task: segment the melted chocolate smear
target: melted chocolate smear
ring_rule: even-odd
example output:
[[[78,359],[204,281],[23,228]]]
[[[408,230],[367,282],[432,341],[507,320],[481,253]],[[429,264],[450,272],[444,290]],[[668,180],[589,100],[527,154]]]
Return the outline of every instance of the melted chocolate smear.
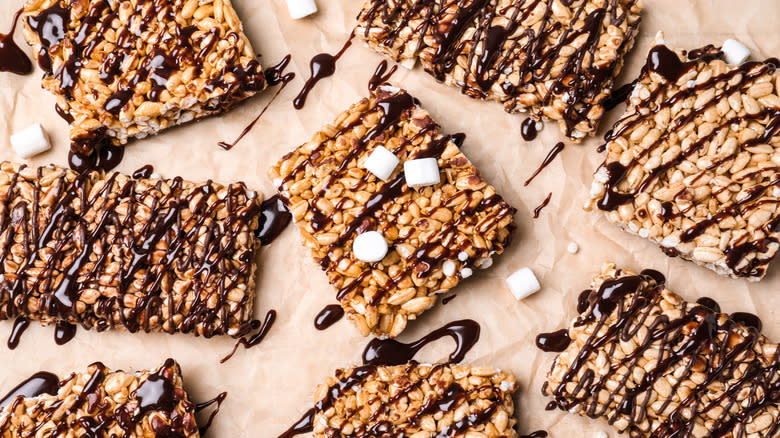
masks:
[[[41,43],[41,47],[37,55],[37,61],[40,67],[46,72],[51,73],[52,69],[51,59],[48,54],[49,48],[58,44],[65,38],[67,26],[70,14],[68,10],[59,6],[60,2],[56,2],[53,6],[43,11],[36,16],[31,16],[27,18],[27,22],[31,29],[38,34]]]
[[[459,149],[463,146],[466,136],[466,133],[456,133],[452,135],[451,134],[451,139]]]
[[[311,408],[292,426],[286,431],[277,438],[290,438],[297,435],[314,431],[313,430],[313,422],[315,413],[315,409]]]
[[[132,175],[133,179],[148,179],[154,172],[154,167],[151,165],[145,165],[140,168],[134,171]]]
[[[152,374],[139,386],[135,392],[135,396],[138,401],[139,417],[150,411],[162,410],[168,412],[172,412],[175,406],[175,400],[174,393],[175,389],[174,385],[161,375],[157,374]]]
[[[707,297],[701,297],[695,302],[698,304],[706,307],[712,310],[717,313],[721,313],[721,308],[719,304],[714,299]]]
[[[267,334],[273,325],[276,319],[277,313],[274,309],[268,311],[264,321],[254,320],[250,323],[252,330],[257,330],[257,332],[249,338],[245,337],[241,337],[236,343],[232,351],[226,356],[220,360],[220,363],[224,363],[233,357],[240,345],[243,345],[246,350],[260,344]]]
[[[664,45],[656,45],[650,51],[647,58],[646,66],[649,70],[657,73],[663,77],[669,82],[674,83],[684,74],[696,64],[681,61],[677,54]]]
[[[533,118],[529,117],[522,122],[521,127],[521,134],[522,138],[526,141],[531,141],[535,139],[538,135],[538,131],[536,127],[536,122]]]
[[[119,165],[124,155],[124,146],[104,145],[97,150],[93,151],[90,155],[86,155],[76,152],[70,151],[68,157],[69,167],[73,170],[80,172],[92,170],[97,170],[110,171]]]
[[[59,106],[59,105],[55,104],[55,110],[58,115],[69,124],[70,124],[75,120],[73,116],[68,112]]]
[[[626,101],[632,92],[636,82],[632,82],[622,86],[615,90],[613,90],[609,97],[603,101],[602,106],[604,107],[605,111],[609,111],[613,109],[621,103]]]
[[[565,147],[564,143],[559,142],[551,149],[541,164],[533,174],[525,181],[524,186],[528,186],[536,176],[552,162],[556,157]]]
[[[761,319],[757,316],[751,313],[743,312],[735,312],[730,315],[732,320],[745,326],[751,328],[755,328],[759,333],[762,329],[762,323]]]
[[[562,329],[555,332],[539,334],[536,338],[536,346],[541,350],[547,352],[564,352],[571,342],[567,329]]]
[[[446,305],[451,301],[457,296],[457,294],[453,294],[442,299],[442,305]]]
[[[58,321],[55,325],[54,339],[56,344],[61,346],[72,340],[75,336],[77,330],[77,326],[73,324],[63,321]]]
[[[261,205],[261,210],[260,225],[256,233],[256,237],[260,240],[262,246],[268,245],[287,227],[290,222],[292,217],[279,195],[275,195],[263,201]]]
[[[480,325],[475,321],[467,319],[452,322],[409,344],[402,343],[394,339],[374,339],[369,342],[362,355],[363,363],[367,365],[400,365],[411,361],[418,351],[428,344],[446,336],[451,337],[456,343],[456,347],[449,357],[449,361],[455,363],[462,361],[465,356],[480,338]]]
[[[531,433],[531,434],[519,436],[518,438],[544,438],[548,436],[547,432],[543,430],[539,430],[537,431]]]
[[[390,78],[396,71],[398,66],[394,64],[388,72],[388,62],[383,59],[377,67],[374,73],[370,79],[368,83],[368,89],[371,91],[375,90],[378,86],[382,84],[387,82]]]
[[[0,411],[11,403],[15,398],[19,396],[30,398],[45,394],[56,395],[59,388],[59,378],[55,375],[48,372],[42,371],[34,374],[30,377],[19,384],[3,397],[0,401]]]
[[[552,192],[551,191],[541,204],[534,209],[533,216],[534,219],[538,218],[541,212],[549,203],[551,199]]]
[[[344,309],[338,304],[330,304],[323,309],[315,316],[314,325],[317,330],[325,330],[340,320],[344,315]]]
[[[247,135],[266,112],[270,106],[291,81],[295,78],[295,72],[290,72],[285,74],[284,71],[291,59],[291,55],[287,54],[280,63],[268,69],[264,72],[266,80],[269,85],[276,85],[281,83],[282,85],[275,93],[271,100],[266,104],[258,115],[247,125],[236,139],[231,143],[227,143],[223,141],[218,142],[218,146],[226,150],[230,150]]]
[[[648,277],[655,281],[656,285],[664,285],[666,282],[665,276],[657,270],[649,269],[645,269],[640,272],[640,276]]]
[[[19,9],[14,15],[11,28],[8,34],[4,34],[0,33],[0,71],[8,72],[20,75],[26,75],[32,72],[33,68],[32,63],[22,50],[14,41],[14,35],[18,19],[24,9]]]
[[[331,76],[335,73],[336,67],[336,63],[344,53],[352,45],[352,33],[349,38],[341,49],[335,56],[327,53],[321,53],[314,56],[310,62],[310,76],[299,93],[293,101],[294,107],[299,110],[303,108],[309,93],[320,80]]]
[[[29,326],[29,320],[22,316],[20,316],[15,319],[7,344],[7,345],[10,350],[14,350],[18,345],[21,337],[26,330]]]
[[[212,399],[201,403],[196,404],[195,409],[195,413],[199,412],[216,403],[216,408],[209,416],[205,426],[199,427],[199,432],[202,437],[205,434],[211,426],[214,418],[219,412],[222,404],[226,398],[228,394],[227,392],[222,392]]]

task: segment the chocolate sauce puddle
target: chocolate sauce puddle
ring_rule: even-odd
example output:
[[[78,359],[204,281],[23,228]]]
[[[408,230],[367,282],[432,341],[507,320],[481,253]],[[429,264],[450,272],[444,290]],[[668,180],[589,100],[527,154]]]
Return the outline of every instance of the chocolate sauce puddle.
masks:
[[[534,219],[538,218],[541,212],[549,203],[551,199],[552,193],[553,192],[550,192],[540,205],[535,208],[533,212],[533,217]]]
[[[287,54],[280,63],[265,70],[264,74],[267,83],[272,86],[281,83],[282,85],[275,93],[271,100],[266,104],[258,115],[249,123],[235,140],[231,143],[227,143],[223,141],[218,142],[218,146],[226,150],[230,150],[244,138],[253,128],[266,112],[270,106],[291,81],[295,78],[295,72],[290,72],[285,74],[284,71],[291,59],[291,55]]]
[[[75,336],[77,329],[76,325],[63,321],[58,321],[55,325],[55,330],[54,335],[55,343],[60,346],[65,344],[72,340]]]
[[[290,222],[292,217],[279,195],[275,195],[261,202],[260,225],[256,233],[256,237],[260,240],[262,246],[268,245],[287,227]]]
[[[20,316],[15,319],[9,338],[7,342],[7,346],[10,350],[14,350],[18,345],[21,337],[29,326],[30,322],[26,317]]]
[[[14,15],[11,28],[7,35],[0,33],[0,71],[13,73],[19,75],[26,75],[31,73],[33,69],[32,63],[21,48],[14,42],[14,35],[18,19],[24,9],[19,9]]]
[[[548,154],[540,165],[534,173],[525,181],[524,186],[528,186],[539,173],[548,166],[565,147],[564,143],[559,142],[550,150]]]
[[[538,349],[547,352],[564,352],[571,342],[567,329],[562,329],[551,333],[544,333],[537,335],[535,342]]]
[[[220,360],[220,363],[225,363],[236,353],[239,346],[243,345],[246,350],[260,344],[270,330],[274,323],[277,315],[276,311],[272,309],[268,311],[264,321],[254,320],[250,323],[252,330],[258,330],[255,334],[248,338],[245,336],[238,339],[231,352],[226,356]]]
[[[349,38],[341,49],[334,55],[326,53],[321,53],[314,56],[310,62],[310,76],[299,93],[293,101],[294,107],[299,110],[304,107],[308,95],[320,80],[332,76],[336,70],[336,63],[345,52],[351,45],[353,34]]]
[[[59,388],[59,378],[55,375],[48,372],[42,371],[34,374],[20,383],[5,395],[0,401],[0,411],[11,403],[17,396],[21,396],[27,398],[35,397],[43,394],[56,395]]]
[[[388,72],[388,64],[387,60],[382,60],[376,69],[374,73],[370,79],[368,83],[368,89],[371,91],[375,90],[378,86],[388,81],[392,75],[396,72],[398,65],[393,65]]]
[[[338,304],[332,304],[327,306],[317,314],[314,321],[314,325],[317,330],[325,330],[340,320],[344,315],[344,309]]]
[[[455,363],[460,362],[476,343],[480,335],[480,325],[475,321],[467,319],[452,322],[409,344],[402,343],[394,339],[374,339],[369,342],[362,355],[363,363],[367,365],[400,365],[411,361],[418,351],[428,344],[446,336],[451,337],[456,343],[456,347],[449,357],[449,361]]]
[[[538,131],[536,127],[536,120],[530,117],[528,117],[522,122],[521,127],[521,134],[522,138],[526,141],[531,141],[535,139],[538,135]]]
[[[133,179],[148,179],[154,172],[154,167],[151,165],[145,165],[140,168],[134,171],[132,175]]]
[[[89,170],[97,170],[110,171],[119,165],[124,155],[124,147],[108,144],[104,144],[94,151],[89,155],[85,155],[71,150],[68,156],[68,162],[71,169],[79,172],[83,172]]]
[[[196,404],[195,409],[196,413],[200,412],[212,405],[216,403],[216,407],[209,416],[205,426],[199,427],[199,432],[202,437],[207,432],[212,424],[214,417],[219,413],[222,404],[226,398],[228,394],[227,392],[222,392],[214,398],[204,402]]]

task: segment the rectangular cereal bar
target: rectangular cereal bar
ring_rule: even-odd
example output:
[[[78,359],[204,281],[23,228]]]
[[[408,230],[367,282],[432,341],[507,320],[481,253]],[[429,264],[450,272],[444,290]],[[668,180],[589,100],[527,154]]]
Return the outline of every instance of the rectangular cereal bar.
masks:
[[[760,328],[743,324],[747,319],[738,314],[728,315],[701,304],[688,303],[665,288],[663,275],[655,271],[643,271],[639,276],[608,263],[579,300],[579,316],[568,327],[569,345],[555,360],[543,389],[544,395],[553,396],[555,405],[570,412],[606,420],[619,432],[627,432],[633,437],[740,437],[763,438],[775,437],[780,431],[780,363],[777,346],[759,333]],[[717,304],[701,302],[717,309]]]
[[[152,372],[144,371],[133,373],[110,370],[100,362],[92,364],[86,373],[74,373],[61,381],[49,373],[39,373],[34,376],[34,385],[41,385],[34,394],[23,391],[9,394],[8,404],[0,407],[0,437],[52,437],[59,436],[148,438],[167,437],[196,438],[200,436],[195,417],[195,404],[190,401],[183,387],[180,366],[169,358],[163,366]]]
[[[633,90],[626,112],[607,136],[605,161],[597,171],[587,208],[595,207],[604,211],[608,220],[635,234],[658,243],[668,255],[686,258],[722,274],[756,281],[765,276],[768,265],[777,253],[780,222],[777,207],[780,197],[780,100],[777,87],[780,79],[774,60],[731,65],[723,61],[721,50],[711,46],[689,52],[673,51],[660,42],[651,49],[647,63]]]
[[[491,256],[502,252],[510,241],[514,211],[480,175],[451,138],[440,133],[440,128],[409,94],[386,84],[341,114],[332,125],[327,126],[312,139],[284,157],[269,173],[278,181],[280,193],[298,225],[305,246],[309,248],[337,291],[337,298],[351,320],[363,335],[396,336],[405,328],[409,319],[413,319],[435,304],[436,295],[455,287],[461,279],[471,275],[473,267],[486,268],[492,263]],[[442,182],[415,189],[407,185],[403,168],[408,161],[425,157],[436,158]],[[387,254],[380,262],[370,263],[358,260],[352,248],[355,237],[367,231],[375,231],[382,234],[389,247]],[[378,147],[384,147],[401,161],[385,182],[366,169],[366,161]]]
[[[92,171],[80,173],[52,166],[36,168],[5,162],[0,165],[0,319],[12,318],[18,315],[47,324],[62,321],[101,331],[112,327],[122,327],[130,331],[192,332],[203,336],[224,335],[239,336],[249,331],[254,298],[255,251],[259,244],[252,233],[258,228],[259,196],[240,183],[224,186],[211,182],[199,184],[176,179],[135,179],[121,174]]]
[[[371,365],[339,370],[323,384],[319,385],[315,395],[316,402],[313,414],[314,437],[382,436],[407,437],[444,437],[467,436],[494,438],[503,437],[514,438],[518,436],[514,428],[515,424],[513,394],[518,388],[513,374],[491,368],[452,364],[424,365],[411,362],[405,365],[376,367]]]
[[[604,112],[603,102],[610,95],[615,78],[622,68],[623,57],[633,45],[640,19],[641,5],[638,0],[549,0],[535,1],[513,0],[431,0],[409,1],[367,0],[358,18],[355,35],[365,40],[370,47],[407,65],[412,64],[412,55],[417,55],[426,70],[438,80],[455,87],[471,97],[501,102],[508,112],[530,112],[535,117],[555,120],[567,136],[574,140],[595,134]]]
[[[35,51],[39,65],[44,70],[43,87],[57,96],[57,111],[71,126],[70,138],[72,151],[87,155],[102,144],[120,145],[132,138],[142,138],[170,127],[222,112],[265,88],[266,82],[260,65],[229,0],[158,0],[154,1],[62,0],[27,0],[24,9],[25,37]]]

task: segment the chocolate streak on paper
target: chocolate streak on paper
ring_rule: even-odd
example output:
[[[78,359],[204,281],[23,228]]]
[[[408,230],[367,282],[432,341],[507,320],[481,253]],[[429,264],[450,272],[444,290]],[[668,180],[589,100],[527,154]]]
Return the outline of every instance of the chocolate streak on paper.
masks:
[[[15,320],[10,334],[7,342],[7,346],[10,350],[14,350],[18,345],[22,335],[26,330],[29,326],[29,320],[23,316],[19,316]]]
[[[351,45],[353,36],[351,33],[349,38],[341,49],[334,55],[326,53],[321,53],[314,56],[310,62],[310,76],[299,93],[293,101],[294,107],[299,110],[304,107],[308,95],[320,80],[332,76],[336,70],[336,63]]]
[[[28,398],[36,397],[43,394],[56,395],[59,388],[59,378],[55,375],[48,372],[42,371],[34,374],[30,377],[21,382],[0,400],[0,410],[12,403],[16,397],[20,396]]]
[[[548,166],[565,147],[564,143],[559,142],[551,149],[541,164],[533,174],[525,181],[524,186],[528,186],[539,173]]]
[[[11,28],[7,35],[0,33],[0,72],[9,72],[20,75],[26,75],[32,72],[33,68],[32,64],[30,60],[14,41],[14,35],[18,19],[23,10],[21,9],[14,14]]]
[[[317,330],[325,330],[340,320],[344,315],[344,309],[338,304],[331,304],[322,309],[316,316],[314,321],[314,325]]]
[[[269,245],[287,226],[291,220],[292,216],[287,209],[279,195],[275,195],[261,202],[260,223],[257,231],[256,236],[260,241],[262,246]]]
[[[220,360],[220,363],[225,363],[235,354],[239,346],[243,345],[246,350],[260,344],[272,327],[277,317],[277,312],[273,309],[268,311],[264,321],[254,320],[250,323],[251,330],[257,330],[250,338],[244,337],[239,338],[229,354]]]
[[[202,437],[206,433],[211,426],[214,418],[220,411],[222,404],[227,397],[228,393],[226,392],[222,392],[212,399],[201,403],[198,403],[195,407],[195,413],[199,412],[216,403],[216,407],[212,413],[210,414],[206,423],[204,426],[199,427],[199,433]]]
[[[451,337],[456,343],[456,347],[449,357],[450,362],[457,363],[462,361],[465,356],[480,338],[480,325],[475,321],[466,319],[452,322],[409,344],[402,343],[394,339],[380,339],[376,338],[369,342],[362,355],[363,363],[369,365],[400,365],[411,361],[419,350],[428,344],[446,336]]]
[[[393,65],[388,72],[388,63],[386,60],[382,60],[376,69],[374,73],[370,79],[368,83],[368,89],[371,91],[375,90],[378,86],[382,84],[387,82],[397,70],[397,65]]]
[[[535,208],[533,212],[533,217],[534,219],[538,218],[541,212],[549,203],[551,199],[552,193],[551,191],[547,196],[542,202],[542,203]]]

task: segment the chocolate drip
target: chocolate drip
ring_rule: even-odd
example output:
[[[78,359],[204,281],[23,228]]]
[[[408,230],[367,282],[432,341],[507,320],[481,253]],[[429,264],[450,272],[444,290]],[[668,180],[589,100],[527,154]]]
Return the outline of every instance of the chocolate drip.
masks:
[[[124,155],[124,147],[108,144],[104,144],[96,149],[89,155],[85,155],[81,153],[70,151],[68,157],[69,167],[73,170],[80,172],[95,170],[99,170],[108,171],[114,169],[121,161]]]
[[[555,332],[539,334],[536,338],[536,346],[541,350],[547,352],[562,352],[568,347],[571,341],[567,329],[563,329]]]
[[[325,330],[340,320],[344,315],[344,310],[339,304],[332,304],[327,306],[317,314],[314,321],[314,325],[317,330]]]
[[[260,344],[272,327],[277,317],[277,312],[273,309],[268,311],[264,321],[255,320],[251,321],[250,326],[251,330],[256,330],[256,333],[250,337],[242,337],[238,339],[231,352],[226,356],[220,360],[220,363],[224,363],[234,356],[239,346],[243,345],[246,350]]]
[[[530,141],[534,140],[537,136],[538,132],[536,127],[537,121],[530,117],[528,117],[522,122],[521,127],[521,134],[522,138],[526,141]]]
[[[292,216],[287,209],[279,195],[275,195],[263,201],[261,205],[260,218],[260,224],[256,236],[260,241],[263,246],[270,244],[287,226],[291,220]]]
[[[551,199],[552,193],[553,192],[550,192],[540,205],[535,208],[533,212],[533,217],[534,219],[538,218],[541,212],[549,203]]]
[[[20,397],[30,398],[45,394],[56,395],[59,388],[59,378],[55,375],[49,372],[41,371],[33,375],[20,383],[8,393],[0,400],[0,410],[11,404],[16,397]]]
[[[275,93],[271,100],[267,103],[256,117],[247,125],[236,139],[232,143],[228,143],[221,141],[217,145],[226,150],[230,150],[248,134],[265,113],[278,96],[295,77],[295,72],[290,72],[285,74],[284,71],[291,59],[291,55],[287,54],[280,63],[268,69],[264,72],[266,81],[269,85],[276,85],[281,83],[282,85]]]
[[[63,345],[67,343],[72,340],[75,336],[77,329],[76,325],[63,321],[58,321],[55,325],[54,339],[57,345]]]
[[[442,305],[446,305],[451,301],[457,296],[456,294],[452,294],[452,295],[445,297],[442,300]]]
[[[632,82],[622,86],[615,90],[613,90],[609,97],[602,103],[605,111],[609,111],[615,108],[619,104],[624,102],[628,99],[634,88],[637,82]]]
[[[201,403],[196,404],[195,409],[196,413],[201,411],[216,403],[216,407],[212,413],[210,414],[206,423],[204,426],[199,427],[199,434],[202,436],[208,431],[211,426],[216,415],[220,412],[221,406],[227,397],[228,393],[226,392],[222,392],[212,399]]]
[[[721,308],[719,304],[713,299],[708,297],[701,297],[695,302],[712,310],[717,313],[721,313]]]
[[[542,430],[538,430],[531,433],[531,434],[519,436],[518,438],[545,438],[549,435],[546,431]]]
[[[382,60],[376,69],[374,73],[370,79],[368,83],[368,89],[371,91],[375,90],[378,86],[382,84],[387,82],[397,70],[397,65],[393,65],[388,72],[388,63],[386,60]]]
[[[449,357],[450,362],[456,363],[461,361],[479,339],[480,333],[480,325],[475,321],[466,319],[452,322],[409,344],[402,343],[393,339],[374,339],[369,342],[362,355],[364,364],[377,365],[400,365],[411,361],[418,351],[428,344],[446,336],[451,337],[456,343],[456,347]]]
[[[158,410],[163,410],[169,412],[173,410],[175,405],[174,392],[175,386],[165,378],[158,374],[152,374],[136,390],[134,395],[138,402],[139,417],[148,412]]]
[[[14,350],[18,345],[22,335],[26,330],[29,326],[29,320],[22,316],[20,316],[15,319],[7,344],[7,345],[10,350]]]
[[[69,11],[59,6],[59,1],[36,16],[31,16],[27,17],[27,22],[31,29],[38,34],[39,39],[41,42],[41,48],[37,55],[37,60],[39,65],[46,73],[52,73],[52,63],[48,53],[50,48],[59,44],[66,36],[66,32],[70,14]]]
[[[757,316],[751,313],[743,312],[735,312],[730,315],[732,320],[743,325],[747,327],[753,328],[759,332],[762,330],[762,323],[761,319]]]
[[[149,179],[154,172],[154,167],[151,165],[145,165],[138,169],[133,172],[132,177],[136,179]]]
[[[565,147],[564,143],[559,142],[551,149],[541,164],[533,174],[525,181],[524,186],[528,186],[536,176],[552,162],[556,157]]]
[[[314,431],[313,430],[313,423],[315,412],[315,408],[311,408],[293,425],[287,430],[277,438],[291,438],[294,436]]]
[[[331,76],[335,73],[336,67],[336,63],[350,46],[353,35],[351,33],[349,38],[341,49],[334,55],[326,53],[321,53],[314,56],[310,62],[310,76],[299,93],[293,101],[294,107],[299,110],[303,108],[309,93],[320,80]]]
[[[18,19],[24,9],[20,9],[14,15],[11,28],[7,35],[0,33],[0,72],[9,72],[20,75],[26,75],[32,72],[33,68],[32,64],[29,59],[18,45],[14,42],[14,35]]]
[[[677,54],[664,45],[656,45],[650,51],[647,58],[646,66],[647,70],[657,73],[663,77],[669,82],[674,83],[684,74],[686,73],[696,65],[695,62],[684,62],[680,60]]]
[[[68,112],[59,106],[59,105],[55,104],[55,110],[58,115],[69,124],[70,124],[75,120],[73,116]]]

